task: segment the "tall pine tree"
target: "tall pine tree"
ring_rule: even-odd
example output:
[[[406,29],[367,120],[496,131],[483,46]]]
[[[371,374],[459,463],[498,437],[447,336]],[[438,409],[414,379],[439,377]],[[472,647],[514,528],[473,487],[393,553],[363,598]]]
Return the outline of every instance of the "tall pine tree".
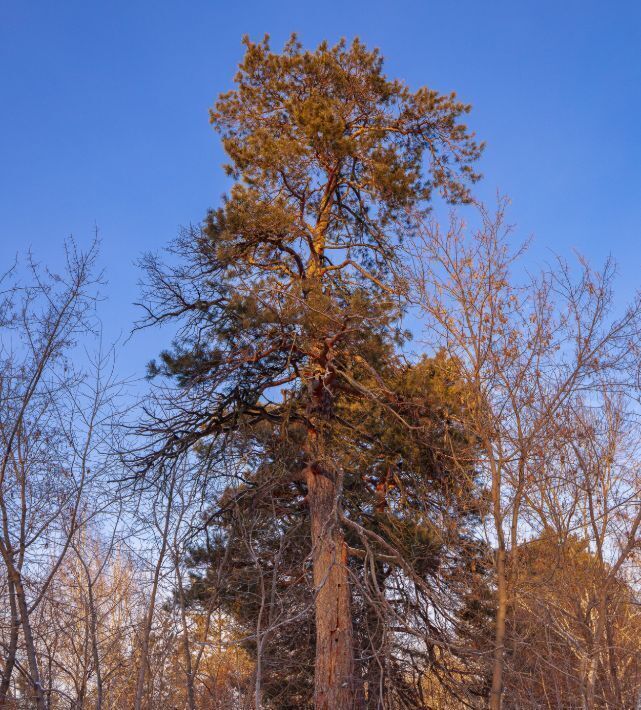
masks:
[[[147,258],[149,323],[177,320],[182,324],[173,347],[150,370],[176,378],[179,388],[169,408],[151,414],[145,431],[152,437],[144,464],[163,466],[195,447],[216,452],[236,431],[256,431],[267,423],[289,441],[288,476],[306,491],[313,572],[315,621],[315,707],[333,709],[354,707],[358,690],[354,668],[353,615],[343,501],[347,495],[343,432],[354,428],[342,413],[362,402],[376,403],[407,424],[401,408],[383,374],[402,337],[397,325],[404,306],[396,286],[397,243],[411,234],[412,212],[426,210],[435,190],[453,203],[469,200],[469,185],[479,178],[472,167],[482,148],[461,121],[470,107],[425,87],[413,92],[403,83],[384,76],[381,56],[357,41],[305,51],[294,36],[279,54],[271,51],[267,39],[257,44],[245,39],[246,53],[235,78],[236,88],[221,96],[210,114],[230,160],[227,171],[235,183],[221,206],[210,212],[202,226],[186,231],[174,246],[181,257],[179,265],[165,266],[153,257]],[[385,473],[373,471],[385,491]],[[349,489],[359,485],[352,476]]]

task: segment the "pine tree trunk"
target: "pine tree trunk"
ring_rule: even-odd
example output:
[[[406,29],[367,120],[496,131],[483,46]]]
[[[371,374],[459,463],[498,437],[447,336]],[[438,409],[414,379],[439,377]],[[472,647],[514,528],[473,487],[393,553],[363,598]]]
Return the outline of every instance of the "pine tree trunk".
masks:
[[[351,599],[347,563],[347,547],[337,517],[337,509],[339,488],[333,476],[317,466],[311,465],[306,468],[306,478],[311,519],[311,528],[313,551],[313,576],[316,593],[315,604],[316,636],[315,689],[315,710],[351,710],[354,706],[354,671]]]

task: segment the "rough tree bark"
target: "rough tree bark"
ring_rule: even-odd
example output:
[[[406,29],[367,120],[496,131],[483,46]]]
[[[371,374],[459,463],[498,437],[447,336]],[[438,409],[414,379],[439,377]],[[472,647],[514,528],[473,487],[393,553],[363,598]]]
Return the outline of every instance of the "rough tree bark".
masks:
[[[354,707],[354,681],[353,640],[350,590],[347,563],[347,546],[337,518],[337,510],[339,487],[336,477],[317,465],[309,465],[306,470],[306,478],[310,511],[313,552],[313,576],[316,593],[315,604],[316,633],[315,698],[316,710],[349,710]]]
[[[339,517],[339,510],[342,487],[342,475],[339,466],[327,464],[331,443],[326,436],[326,425],[332,419],[336,373],[333,366],[334,346],[344,331],[344,327],[337,334],[324,340],[316,361],[317,375],[309,382],[308,427],[305,450],[308,463],[303,473],[306,485],[310,513],[316,630],[315,677],[314,701],[316,710],[350,710],[355,707],[354,661],[351,598],[347,561],[348,551]]]

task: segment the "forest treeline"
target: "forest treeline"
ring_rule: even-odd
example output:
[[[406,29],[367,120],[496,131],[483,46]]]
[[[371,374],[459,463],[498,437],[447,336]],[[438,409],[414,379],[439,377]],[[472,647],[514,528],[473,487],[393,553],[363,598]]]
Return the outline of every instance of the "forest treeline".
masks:
[[[8,266],[0,285],[0,708],[363,710],[497,708],[637,708],[641,702],[641,632],[639,546],[641,540],[640,299],[623,306],[614,297],[615,264],[596,269],[581,257],[555,257],[537,270],[510,228],[506,199],[490,209],[474,196],[483,144],[464,123],[471,108],[456,97],[387,78],[380,54],[357,41],[305,50],[294,36],[280,52],[247,39],[233,89],[219,97],[210,115],[228,156],[229,194],[199,223],[183,230],[164,252],[143,257],[140,329],[168,325],[175,338],[149,365],[143,396],[136,398],[119,376],[118,346],[105,347],[99,323],[101,282],[99,247],[65,244],[66,267],[55,275],[26,255],[18,269]]]

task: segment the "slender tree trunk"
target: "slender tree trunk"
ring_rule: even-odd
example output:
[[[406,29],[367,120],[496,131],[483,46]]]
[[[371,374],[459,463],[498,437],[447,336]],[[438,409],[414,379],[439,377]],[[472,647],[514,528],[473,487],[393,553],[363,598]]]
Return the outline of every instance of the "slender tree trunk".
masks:
[[[597,673],[598,666],[603,644],[606,623],[605,616],[605,604],[598,603],[597,608],[597,616],[595,630],[592,643],[587,660],[586,685],[584,705],[585,710],[593,710],[596,706],[596,700],[595,696]]]
[[[13,579],[18,609],[20,615],[27,656],[30,678],[35,704],[36,710],[46,710],[47,705],[44,694],[37,659],[35,648],[35,644],[29,618],[29,612],[24,589],[18,570],[12,569],[9,573],[13,575]]]
[[[620,681],[618,676],[616,650],[614,634],[611,619],[608,614],[607,603],[607,597],[605,594],[602,603],[602,613],[605,620],[605,627],[608,655],[610,674],[612,686],[612,702],[614,707],[623,707],[623,699]]]
[[[367,613],[367,631],[370,644],[370,651],[371,657],[367,664],[366,678],[367,682],[367,698],[358,698],[361,706],[370,710],[383,710],[385,706],[385,687],[387,676],[387,641],[385,631],[386,620],[382,618],[379,611],[370,603]],[[372,594],[375,599],[378,590],[385,590],[385,576],[381,563],[375,563],[376,584],[377,590],[372,588]],[[383,513],[385,506],[379,505],[379,513]]]
[[[584,710],[593,710],[595,706],[595,691],[596,665],[597,661],[595,648],[591,648],[586,657],[585,669],[585,687]]]
[[[96,607],[93,592],[93,582],[90,576],[89,570],[85,567],[87,574],[88,598],[90,610],[91,647],[96,679],[96,701],[95,706],[96,710],[102,710],[103,698],[103,690],[101,666],[98,639],[98,623]]]
[[[503,524],[501,489],[502,479],[501,463],[494,458],[492,448],[492,443],[486,439],[485,445],[488,456],[491,473],[491,486],[492,512],[497,540],[496,565],[497,590],[496,603],[495,631],[491,687],[489,701],[489,710],[501,710],[502,704],[506,620],[508,596],[508,584],[506,564],[506,545]]]
[[[162,531],[162,541],[155,567],[152,586],[148,608],[142,631],[140,644],[141,656],[137,676],[134,706],[134,710],[142,710],[146,673],[149,663],[149,645],[154,615],[156,599],[158,588],[166,551],[168,546],[168,535],[171,517],[175,479],[175,473],[173,471],[167,498],[164,524]]]
[[[176,558],[175,563],[175,567],[180,608],[183,636],[182,643],[185,668],[188,706],[189,710],[196,710],[193,667],[191,656],[191,650],[189,638],[189,630],[187,621],[185,595],[182,579],[180,572],[178,560]]]
[[[494,646],[492,676],[492,681],[489,702],[489,710],[501,710],[502,704],[505,638],[507,603],[507,581],[505,537],[503,533],[503,520],[501,512],[501,478],[499,466],[491,459],[492,479],[492,496],[493,514],[497,537],[496,569],[497,583],[497,591]]]
[[[20,621],[16,603],[15,592],[15,586],[10,576],[8,579],[8,588],[10,605],[11,623],[10,637],[5,660],[2,679],[0,686],[0,708],[5,707],[7,695],[9,691],[12,674],[15,666],[19,632]]]
[[[354,680],[353,637],[351,611],[351,599],[347,563],[347,548],[342,531],[337,519],[337,511],[339,487],[334,476],[318,466],[311,465],[306,468],[306,478],[311,518],[311,528],[313,552],[313,576],[316,593],[315,604],[316,636],[315,689],[315,710],[351,710],[354,706]]]
[[[492,680],[489,706],[491,710],[500,710],[502,702],[504,656],[507,598],[506,558],[504,544],[500,542],[497,552],[497,599],[496,622],[494,646]]]
[[[265,609],[266,599],[265,594],[264,579],[262,571],[259,567],[258,561],[256,560],[257,571],[260,576],[261,602],[256,624],[256,665],[255,669],[254,700],[255,710],[261,710],[262,706],[262,668],[263,648],[265,636],[262,632],[262,619]]]
[[[372,645],[371,652],[373,656],[369,661],[367,669],[367,697],[365,707],[369,710],[382,710],[384,707],[384,688],[386,672],[385,666],[386,662],[385,655],[380,652],[380,642],[382,639],[382,629],[376,629],[372,641]],[[373,626],[382,623],[374,614],[369,614],[370,633]]]

